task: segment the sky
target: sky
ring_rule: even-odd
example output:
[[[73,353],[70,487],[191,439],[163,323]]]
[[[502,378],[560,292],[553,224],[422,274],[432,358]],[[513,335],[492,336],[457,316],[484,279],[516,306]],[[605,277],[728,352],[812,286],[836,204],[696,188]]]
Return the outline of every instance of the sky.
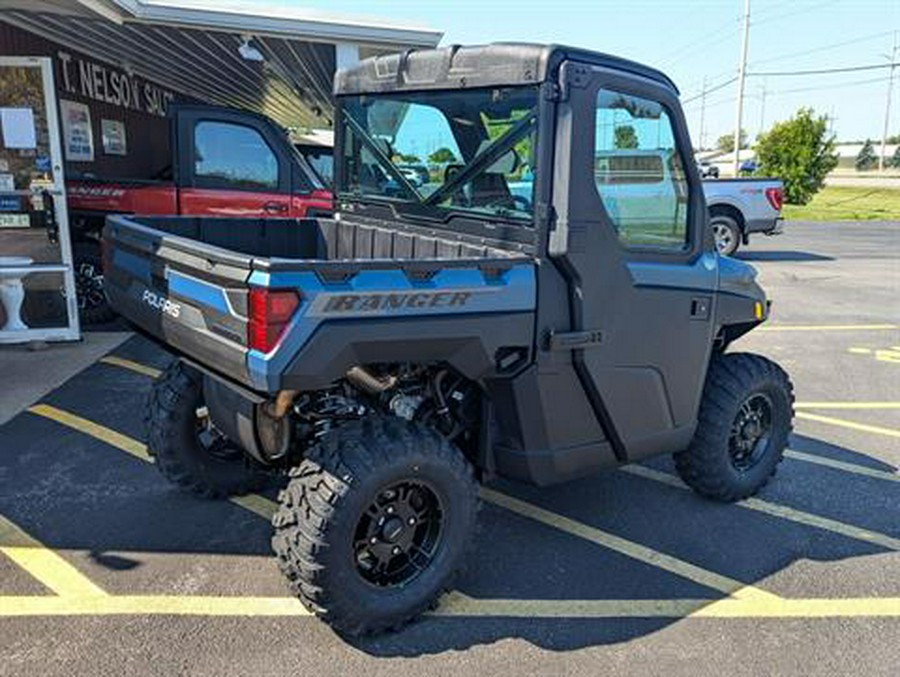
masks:
[[[744,0],[438,0],[281,0],[286,5],[354,16],[366,16],[443,30],[442,44],[475,44],[497,41],[557,42],[609,53],[655,66],[671,76],[680,89],[694,145],[699,145],[703,78],[710,90],[735,77],[740,53]],[[743,124],[751,138],[777,121],[789,118],[800,106],[811,106],[819,114],[830,116],[838,140],[881,139],[890,68],[821,75],[765,75],[761,74],[889,64],[895,30],[900,45],[900,0],[752,0]],[[733,82],[707,94],[703,128],[703,146],[710,147],[720,135],[734,131],[737,84]],[[900,66],[895,71],[890,134],[900,134]],[[895,61],[900,62],[900,46]]]

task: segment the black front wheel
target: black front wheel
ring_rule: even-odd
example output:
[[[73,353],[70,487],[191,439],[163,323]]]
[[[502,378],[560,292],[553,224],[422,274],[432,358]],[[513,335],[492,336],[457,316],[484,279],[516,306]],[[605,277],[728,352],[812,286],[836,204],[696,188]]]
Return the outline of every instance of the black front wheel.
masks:
[[[788,376],[777,364],[761,356],[743,353],[716,356],[710,366],[701,403],[697,428],[690,446],[685,451],[675,454],[676,467],[682,479],[698,493],[722,501],[736,501],[752,495],[768,482],[782,459],[792,427],[793,411],[793,388]]]
[[[349,635],[369,634],[399,627],[434,605],[443,591],[448,590],[464,560],[466,547],[475,528],[478,499],[472,468],[463,455],[436,431],[427,426],[398,419],[374,416],[336,428],[311,449],[302,463],[291,472],[291,481],[279,496],[280,506],[272,521],[275,528],[272,544],[282,571],[305,606],[341,633]]]

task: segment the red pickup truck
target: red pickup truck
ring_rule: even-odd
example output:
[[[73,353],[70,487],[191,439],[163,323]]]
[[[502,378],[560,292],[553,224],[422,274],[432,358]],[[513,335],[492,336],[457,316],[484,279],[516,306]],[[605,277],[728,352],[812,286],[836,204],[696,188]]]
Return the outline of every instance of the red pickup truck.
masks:
[[[67,198],[74,252],[76,284],[82,321],[88,324],[110,320],[114,316],[105,298],[99,241],[106,216],[110,214],[302,218],[331,214],[333,196],[282,128],[269,118],[251,112],[210,106],[185,105],[174,107],[170,113],[170,134],[171,164],[153,177],[143,180],[110,180],[87,175],[67,180]]]

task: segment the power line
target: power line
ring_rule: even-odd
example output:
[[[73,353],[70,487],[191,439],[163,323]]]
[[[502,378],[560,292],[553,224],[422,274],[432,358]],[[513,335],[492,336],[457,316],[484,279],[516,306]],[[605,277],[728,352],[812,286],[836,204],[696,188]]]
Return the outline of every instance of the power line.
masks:
[[[791,71],[752,72],[747,75],[754,76],[764,76],[768,77],[787,76],[818,75],[836,73],[865,71],[870,70],[894,68],[900,64],[892,61],[890,63],[827,69],[801,70]]]
[[[838,0],[824,0],[824,1],[811,5],[799,8],[793,11],[784,13],[780,12],[773,15],[771,13],[772,10],[778,8],[769,8],[761,10],[759,14],[763,14],[763,18],[754,21],[752,25],[758,25],[768,23],[775,20],[783,19],[803,13],[807,13],[813,10],[817,10],[823,7],[831,4],[835,4]]]
[[[890,30],[858,37],[853,39],[825,45],[805,50],[778,55],[760,60],[752,61],[751,64],[757,64],[770,63],[774,61],[812,54],[862,42],[876,38],[893,34],[894,30]]]
[[[700,94],[682,100],[682,105],[684,105],[712,93],[722,89],[735,82],[738,78],[735,76],[716,86],[706,89]]]

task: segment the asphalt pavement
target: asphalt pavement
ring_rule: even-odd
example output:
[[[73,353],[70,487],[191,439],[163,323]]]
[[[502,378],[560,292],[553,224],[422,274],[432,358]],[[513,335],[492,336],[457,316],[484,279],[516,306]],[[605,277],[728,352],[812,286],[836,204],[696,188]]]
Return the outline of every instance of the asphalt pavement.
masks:
[[[783,236],[757,239],[738,255],[754,264],[774,303],[771,321],[733,346],[768,355],[783,364],[796,384],[797,416],[789,453],[772,482],[757,497],[734,506],[703,501],[680,485],[667,458],[544,490],[499,481],[486,489],[474,556],[466,573],[434,613],[393,634],[349,642],[309,615],[290,595],[269,551],[272,493],[224,502],[204,502],[176,492],[157,474],[143,449],[143,405],[153,377],[171,357],[142,337],[132,336],[0,428],[0,675],[431,675],[461,673],[685,675],[838,674],[896,675],[900,662],[900,232],[898,223],[788,223]]]

